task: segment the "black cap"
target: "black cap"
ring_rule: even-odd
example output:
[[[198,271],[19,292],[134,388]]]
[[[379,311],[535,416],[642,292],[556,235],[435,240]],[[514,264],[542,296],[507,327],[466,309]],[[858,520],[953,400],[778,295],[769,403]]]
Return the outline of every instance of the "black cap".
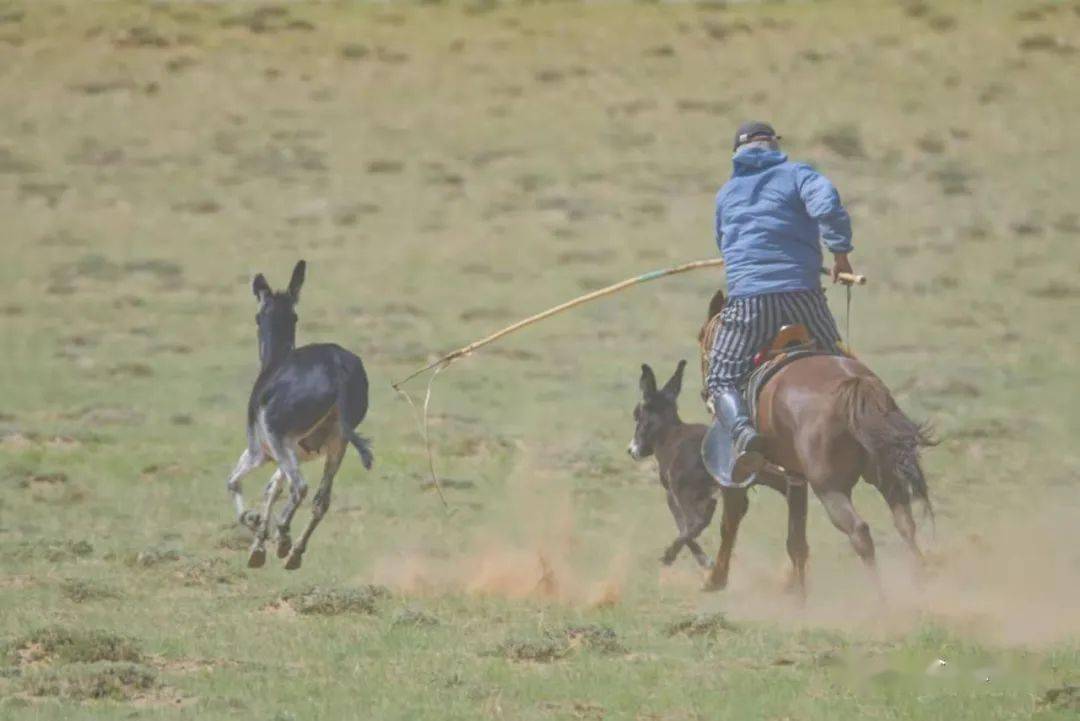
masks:
[[[733,150],[746,143],[756,136],[768,136],[772,139],[780,139],[781,136],[777,135],[773,127],[769,123],[758,121],[752,121],[741,124],[735,134]]]

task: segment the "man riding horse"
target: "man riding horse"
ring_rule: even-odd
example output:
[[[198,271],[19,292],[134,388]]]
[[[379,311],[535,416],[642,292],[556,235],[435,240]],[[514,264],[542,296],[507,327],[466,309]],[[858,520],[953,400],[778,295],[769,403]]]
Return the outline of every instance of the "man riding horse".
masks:
[[[743,486],[764,464],[765,442],[755,428],[742,392],[754,365],[754,357],[784,325],[803,324],[822,351],[839,352],[840,335],[821,286],[822,241],[833,255],[832,278],[835,283],[840,273],[853,273],[847,254],[852,251],[850,219],[833,184],[809,165],[793,162],[779,150],[780,137],[767,122],[748,122],[739,127],[734,140],[732,177],[722,186],[716,197],[716,240],[726,265],[728,299],[721,313],[721,325],[712,348],[706,387],[719,426],[730,435],[734,453],[717,453],[729,468],[710,468],[724,485]]]

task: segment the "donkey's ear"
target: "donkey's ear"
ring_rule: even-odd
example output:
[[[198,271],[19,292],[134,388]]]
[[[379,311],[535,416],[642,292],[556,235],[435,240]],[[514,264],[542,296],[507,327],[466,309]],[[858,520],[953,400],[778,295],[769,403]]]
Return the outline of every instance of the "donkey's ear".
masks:
[[[299,301],[299,293],[305,279],[306,267],[306,261],[300,260],[294,268],[288,287],[288,291],[295,301]]]
[[[271,289],[263,274],[259,273],[253,278],[252,289],[255,296],[261,303],[265,296],[271,294]]]
[[[677,398],[681,390],[683,374],[686,364],[686,360],[680,360],[676,370],[672,377],[666,383],[661,392],[673,400]]]
[[[648,398],[656,394],[657,388],[655,376],[651,368],[646,364],[642,364],[642,373],[640,381],[640,388],[644,398]]]

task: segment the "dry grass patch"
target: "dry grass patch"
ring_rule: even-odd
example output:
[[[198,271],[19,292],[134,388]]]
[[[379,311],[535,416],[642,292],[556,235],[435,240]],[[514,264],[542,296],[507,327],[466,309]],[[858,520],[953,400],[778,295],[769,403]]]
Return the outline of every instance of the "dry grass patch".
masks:
[[[397,628],[408,627],[432,627],[440,625],[441,621],[438,618],[420,610],[410,608],[406,608],[397,613],[392,622],[393,627]]]
[[[738,631],[738,627],[729,621],[723,613],[711,613],[709,614],[699,614],[680,619],[668,625],[665,631],[668,636],[682,635],[687,636],[704,636],[711,637],[716,636],[723,632],[733,632]]]
[[[1039,704],[1040,707],[1047,710],[1061,710],[1080,711],[1080,685],[1067,684],[1060,687],[1053,688],[1046,691],[1040,699]]]
[[[54,563],[73,560],[91,555],[93,551],[93,546],[85,540],[74,541],[65,539],[61,540],[38,539],[22,541],[8,545],[0,554],[5,560],[26,561],[37,559],[41,559]]]
[[[54,626],[39,629],[6,644],[5,654],[11,664],[21,666],[74,663],[92,663],[104,661],[136,663],[142,660],[142,655],[135,641],[129,638],[100,630],[71,629]]]
[[[47,627],[33,632],[6,645],[4,657],[13,665],[5,670],[5,675],[13,680],[9,689],[14,697],[26,701],[51,697],[71,701],[90,701],[101,700],[131,702],[136,704],[157,706],[183,704],[184,696],[160,683],[157,669],[152,667],[133,639],[103,631]]]
[[[156,670],[141,664],[126,662],[102,661],[104,662],[70,664],[59,667],[32,671],[23,677],[22,684],[26,694],[35,697],[57,697],[73,700],[106,700],[126,701],[133,700],[159,687]]]
[[[166,544],[158,544],[147,548],[137,553],[131,560],[131,564],[143,568],[148,568],[181,560],[183,554],[176,548]]]
[[[583,650],[608,655],[624,654],[627,650],[619,640],[614,630],[606,626],[592,625],[568,626],[558,631],[549,631],[537,638],[510,638],[501,643],[491,655],[501,656],[510,660],[545,663],[558,660],[576,651]]]
[[[336,588],[320,586],[312,586],[284,593],[279,599],[268,606],[268,610],[282,610],[289,609],[300,615],[336,615],[348,613],[362,613],[372,615],[377,613],[377,602],[389,596],[389,590],[382,586],[374,585],[367,585],[359,587]]]
[[[60,587],[61,593],[68,599],[77,603],[83,603],[88,601],[114,599],[119,598],[121,594],[110,586],[88,579],[69,578],[62,581]]]
[[[224,558],[213,557],[186,561],[174,574],[187,586],[201,586],[221,584],[228,585],[244,580],[245,572]]]

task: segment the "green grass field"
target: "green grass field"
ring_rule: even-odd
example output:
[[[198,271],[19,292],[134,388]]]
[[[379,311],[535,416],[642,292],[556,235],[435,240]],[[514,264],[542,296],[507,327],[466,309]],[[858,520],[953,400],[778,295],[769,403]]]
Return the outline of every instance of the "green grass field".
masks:
[[[1080,3],[834,1],[720,5],[611,3],[17,3],[0,1],[0,389],[0,718],[475,719],[1069,719],[1080,711],[1080,573],[1076,314],[1080,307],[1080,155],[1073,137],[1079,113]],[[785,504],[768,490],[753,493],[727,592],[708,595],[688,554],[667,570],[657,560],[675,533],[652,463],[627,458],[640,362],[666,377],[682,357],[696,370],[696,332],[720,273],[704,272],[649,284],[538,325],[453,366],[435,383],[431,429],[451,511],[427,485],[426,457],[409,408],[389,383],[451,349],[531,313],[633,274],[713,254],[712,194],[728,175],[731,130],[749,116],[772,119],[792,156],[815,163],[838,184],[856,225],[854,264],[872,283],[856,290],[851,343],[913,417],[931,420],[943,442],[923,457],[938,511],[937,536],[923,529],[930,573],[918,584],[877,492],[859,486],[855,500],[874,530],[889,605],[878,604],[851,549],[812,500],[810,594],[805,608],[783,594]],[[364,357],[372,383],[372,408],[360,431],[374,440],[377,466],[368,474],[350,453],[301,571],[245,568],[248,535],[235,525],[223,481],[244,446],[245,403],[257,366],[251,275],[262,270],[279,287],[299,257],[310,263],[300,311],[300,342],[337,341]],[[693,370],[683,391],[683,419],[704,420]],[[246,481],[246,497],[257,498],[269,468]],[[717,525],[701,537],[708,553],[719,545]],[[828,291],[843,326],[843,291]]]

